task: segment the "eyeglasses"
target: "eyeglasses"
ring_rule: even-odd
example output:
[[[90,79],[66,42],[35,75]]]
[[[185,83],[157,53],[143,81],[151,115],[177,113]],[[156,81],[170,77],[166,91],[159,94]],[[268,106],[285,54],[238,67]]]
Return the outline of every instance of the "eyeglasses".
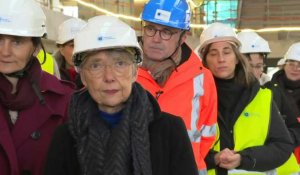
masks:
[[[290,67],[297,68],[295,69],[300,70],[300,62],[294,61],[287,61],[286,64],[287,65]]]
[[[256,65],[250,64],[251,68],[258,70],[264,71],[263,70],[266,65],[264,64],[258,64]]]
[[[149,26],[144,26],[144,30],[145,34],[149,37],[151,37],[155,36],[157,31],[158,31],[161,39],[165,40],[169,40],[172,36],[173,35],[177,33],[179,32],[177,32],[171,31],[167,29],[165,29],[159,30],[153,27],[154,26],[147,25]]]
[[[110,67],[113,72],[116,76],[121,76],[125,75],[126,71],[127,73],[131,64],[132,66],[133,62],[121,60],[116,60],[115,62],[114,60],[112,64],[105,64],[102,62],[97,61],[95,62],[87,63],[83,68],[89,71],[91,75],[95,77],[99,77],[103,75],[107,67]]]

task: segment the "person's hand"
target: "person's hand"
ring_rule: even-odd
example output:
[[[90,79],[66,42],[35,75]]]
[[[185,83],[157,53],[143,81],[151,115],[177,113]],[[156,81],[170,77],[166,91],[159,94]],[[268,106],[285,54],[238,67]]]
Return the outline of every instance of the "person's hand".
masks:
[[[239,166],[241,162],[241,155],[237,153],[234,153],[236,152],[227,148],[226,148],[220,152],[218,156],[216,156],[216,160],[220,161],[219,162],[219,167],[221,167],[225,169],[233,169]]]
[[[230,150],[231,149],[226,148],[225,149],[221,151],[214,156],[216,166],[217,165],[219,165],[222,161],[225,162],[226,162],[226,157],[227,157],[234,154],[235,153]]]
[[[215,165],[219,165],[220,163],[220,152],[218,152],[218,153],[214,155],[214,157]]]

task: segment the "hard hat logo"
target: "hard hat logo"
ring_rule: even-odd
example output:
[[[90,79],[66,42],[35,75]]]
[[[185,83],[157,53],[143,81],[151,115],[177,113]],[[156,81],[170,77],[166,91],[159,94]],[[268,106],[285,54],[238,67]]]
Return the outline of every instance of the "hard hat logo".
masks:
[[[69,41],[73,40],[75,36],[86,24],[86,22],[80,19],[75,18],[71,18],[63,22],[63,23],[59,25],[58,32],[58,37],[56,43],[59,44],[63,44],[68,42]]]
[[[42,9],[38,3],[33,0],[12,0],[8,1],[2,0],[0,2],[0,34],[4,34],[11,35],[29,37],[42,37],[46,32],[45,23],[46,17]]]
[[[74,41],[73,61],[75,64],[75,66],[79,66],[85,58],[85,53],[92,50],[102,50],[116,48],[133,48],[136,52],[137,57],[136,58],[136,63],[140,63],[142,60],[142,50],[137,40],[135,32],[132,28],[122,21],[115,17],[111,16],[97,16],[88,20],[88,22],[80,32],[75,36]]]
[[[0,15],[0,23],[7,23],[11,22],[11,19],[8,17],[1,17]]]
[[[170,27],[184,30],[188,30],[190,29],[190,25],[191,11],[189,6],[186,0],[150,0],[144,7],[142,14],[142,20],[158,24],[163,25]]]
[[[117,39],[113,37],[101,36],[99,38],[98,36],[98,41],[112,40],[113,40]]]
[[[157,9],[155,15],[155,17],[154,18],[158,20],[163,20],[161,21],[169,22],[170,21],[171,13],[170,12],[159,9]]]
[[[237,36],[239,40],[242,44],[240,48],[241,53],[270,53],[271,51],[268,42],[265,40],[255,32],[251,31],[244,31],[239,33],[238,32]]]

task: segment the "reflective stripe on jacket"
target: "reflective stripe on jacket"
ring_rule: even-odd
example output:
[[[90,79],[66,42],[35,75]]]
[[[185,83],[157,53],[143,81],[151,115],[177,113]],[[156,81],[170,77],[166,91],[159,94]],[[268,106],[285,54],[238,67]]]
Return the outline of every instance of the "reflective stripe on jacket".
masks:
[[[173,72],[167,81],[164,87],[160,87],[151,76],[147,70],[139,68],[137,81],[157,99],[162,111],[168,112],[174,115],[182,117],[185,123],[192,144],[195,157],[199,171],[199,174],[205,172],[206,175],[206,166],[204,160],[214,141],[216,132],[217,112],[217,95],[214,80],[210,71],[203,66],[201,61],[195,53],[191,51],[191,54],[187,61],[177,67],[177,71],[173,71]]]
[[[270,121],[270,113],[272,98],[272,92],[268,89],[260,89],[255,97],[246,107],[240,115],[235,123],[233,132],[235,145],[234,150],[238,152],[245,149],[250,147],[264,145],[266,138],[267,138]],[[236,175],[288,175],[295,174],[300,171],[293,153],[288,160],[284,164],[278,168],[265,172],[249,171],[237,169],[229,170],[227,174]],[[218,140],[213,149],[219,152],[220,150],[220,141]],[[208,175],[214,175],[216,170],[212,169],[208,171]],[[267,105],[270,108],[266,108]]]

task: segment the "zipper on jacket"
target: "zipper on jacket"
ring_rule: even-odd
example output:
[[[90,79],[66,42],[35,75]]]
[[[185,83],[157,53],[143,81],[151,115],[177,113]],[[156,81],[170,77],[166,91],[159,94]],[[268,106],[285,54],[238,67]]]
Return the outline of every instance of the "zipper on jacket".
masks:
[[[154,93],[156,93],[156,99],[158,99],[159,98],[162,93],[163,95],[163,91],[160,90]]]

